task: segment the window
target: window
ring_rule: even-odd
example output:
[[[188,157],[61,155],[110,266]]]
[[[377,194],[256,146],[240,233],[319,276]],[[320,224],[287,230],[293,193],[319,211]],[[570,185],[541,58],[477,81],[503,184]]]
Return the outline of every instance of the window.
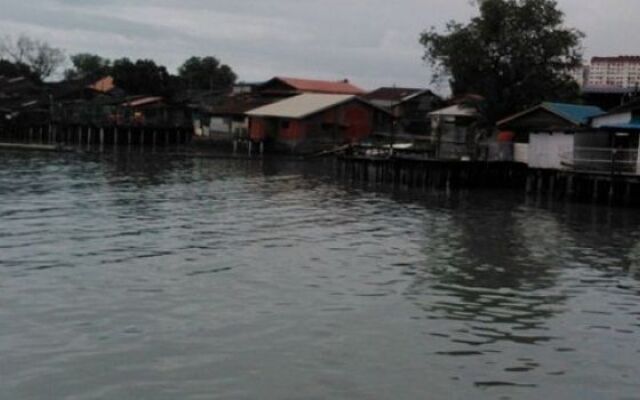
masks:
[[[289,129],[290,127],[290,121],[286,120],[285,120],[281,122],[281,128],[284,129]]]

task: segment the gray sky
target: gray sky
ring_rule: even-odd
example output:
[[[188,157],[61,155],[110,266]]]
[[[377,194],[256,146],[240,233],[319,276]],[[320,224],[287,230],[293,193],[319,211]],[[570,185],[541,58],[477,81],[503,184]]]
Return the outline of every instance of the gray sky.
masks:
[[[214,55],[234,68],[243,80],[262,80],[275,75],[332,79],[350,78],[352,82],[369,89],[384,85],[430,86],[430,73],[421,60],[422,50],[417,40],[421,31],[430,26],[442,27],[449,19],[466,20],[476,12],[468,0],[146,0],[0,0],[0,35],[23,33],[47,41],[71,54],[79,52],[92,52],[108,57],[152,58],[173,70],[190,55]],[[640,48],[636,40],[640,35],[640,25],[636,22],[640,11],[640,0],[559,0],[560,7],[567,13],[567,24],[586,32],[585,48],[587,56],[600,55],[639,54]]]

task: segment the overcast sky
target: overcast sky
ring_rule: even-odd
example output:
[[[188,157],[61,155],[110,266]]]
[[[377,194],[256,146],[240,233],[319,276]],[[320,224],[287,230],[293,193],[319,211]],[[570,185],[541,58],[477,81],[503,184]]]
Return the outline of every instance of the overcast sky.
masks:
[[[108,57],[152,58],[173,70],[190,55],[214,55],[233,67],[243,81],[263,80],[275,75],[329,79],[349,78],[353,82],[368,89],[383,85],[430,86],[430,73],[421,60],[422,52],[418,41],[419,33],[429,26],[442,27],[447,20],[467,20],[477,11],[469,0],[147,0],[0,0],[0,35],[24,33],[47,41],[71,54],[79,52],[92,52]],[[640,14],[640,0],[559,0],[560,7],[567,13],[567,24],[586,32],[585,48],[587,56],[629,54],[640,54],[640,25],[637,21]]]

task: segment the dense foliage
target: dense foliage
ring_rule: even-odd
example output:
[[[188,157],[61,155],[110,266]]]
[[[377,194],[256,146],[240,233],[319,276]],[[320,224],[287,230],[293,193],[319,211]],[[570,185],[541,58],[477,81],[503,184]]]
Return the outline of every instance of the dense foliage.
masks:
[[[74,67],[66,71],[65,75],[67,79],[98,78],[109,75],[114,77],[116,86],[131,94],[172,95],[179,91],[191,89],[202,90],[225,90],[232,86],[236,79],[236,75],[229,66],[221,64],[215,57],[191,57],[179,68],[177,76],[169,73],[166,67],[156,64],[154,60],[142,59],[134,61],[128,58],[117,59],[112,61],[96,55],[83,53],[70,57]]]
[[[188,89],[217,90],[228,88],[235,83],[237,77],[230,67],[224,64],[220,64],[219,60],[214,57],[191,57],[179,68],[178,73],[180,77]]]
[[[97,55],[86,53],[80,53],[70,57],[73,67],[73,68],[65,71],[65,79],[69,80],[87,78],[100,78],[111,73],[111,61],[107,59]]]
[[[424,59],[434,67],[434,79],[448,78],[454,95],[473,93],[483,96],[486,103],[482,108],[487,123],[491,124],[500,118],[546,100],[567,100],[575,98],[579,88],[568,72],[582,63],[581,42],[584,35],[579,31],[564,26],[564,13],[558,9],[556,0],[478,0],[480,14],[468,23],[448,22],[445,33],[439,33],[434,27],[422,34],[420,40],[425,49]]]

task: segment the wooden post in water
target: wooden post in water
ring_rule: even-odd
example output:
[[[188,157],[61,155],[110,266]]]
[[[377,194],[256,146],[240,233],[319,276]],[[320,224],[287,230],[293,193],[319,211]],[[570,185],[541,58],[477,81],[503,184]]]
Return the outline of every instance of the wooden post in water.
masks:
[[[625,189],[624,200],[625,205],[630,205],[631,197],[631,183],[627,181]]]
[[[87,148],[90,149],[92,142],[93,131],[91,126],[88,127],[87,138]]]
[[[168,149],[170,143],[170,139],[169,134],[170,136],[170,130],[166,129],[165,130],[165,145]]]
[[[538,172],[537,177],[538,182],[537,183],[537,192],[539,196],[541,194],[543,190],[544,180],[542,172]]]
[[[29,134],[28,139],[29,143],[32,143],[33,141],[33,127],[30,127],[29,130]]]
[[[157,129],[154,129],[152,135],[152,148],[155,149],[157,144]]]
[[[99,130],[99,140],[100,152],[104,152],[105,136],[105,128],[101,126]]]
[[[129,148],[131,147],[132,143],[132,131],[131,127],[129,127],[127,133],[127,143]]]
[[[118,145],[118,128],[116,125],[114,128],[114,132],[113,134],[114,138],[113,143],[114,143],[114,147],[117,147]]]
[[[608,198],[609,204],[612,204],[614,202],[615,198],[615,193],[614,182],[613,176],[609,182],[610,186],[609,187]]]
[[[574,180],[573,175],[569,175],[567,178],[566,185],[566,196],[569,200],[570,199],[573,197],[574,191]]]

